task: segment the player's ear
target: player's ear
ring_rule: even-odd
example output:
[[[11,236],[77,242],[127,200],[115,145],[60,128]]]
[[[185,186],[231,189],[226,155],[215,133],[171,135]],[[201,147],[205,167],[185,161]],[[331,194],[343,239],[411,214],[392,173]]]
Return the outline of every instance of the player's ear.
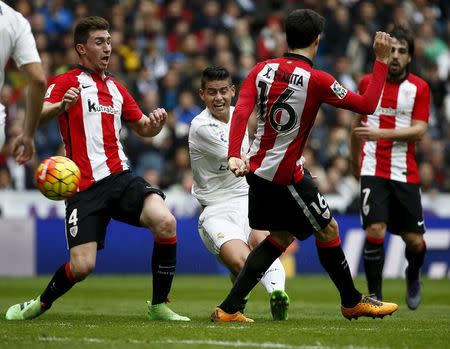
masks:
[[[202,100],[203,101],[204,101],[204,97],[205,91],[203,89],[199,89],[199,95]]]
[[[231,86],[231,94],[233,98],[235,96],[236,88],[234,84],[232,85]]]
[[[75,48],[78,54],[81,55],[85,54],[86,52],[86,50],[83,44],[79,43],[75,45]]]

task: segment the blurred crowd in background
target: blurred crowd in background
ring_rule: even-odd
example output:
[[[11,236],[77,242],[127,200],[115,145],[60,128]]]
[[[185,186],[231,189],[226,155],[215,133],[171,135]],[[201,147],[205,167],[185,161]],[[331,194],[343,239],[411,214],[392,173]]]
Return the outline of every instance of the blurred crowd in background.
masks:
[[[311,8],[322,14],[327,22],[314,66],[332,73],[340,83],[355,92],[362,75],[371,71],[374,58],[372,47],[374,33],[378,30],[388,30],[394,23],[409,27],[415,34],[415,54],[410,69],[430,83],[432,94],[429,129],[417,148],[423,192],[433,193],[450,192],[450,1],[446,0],[361,0],[277,0],[114,0],[79,1],[73,0],[5,0],[29,19],[48,78],[72,69],[79,61],[73,48],[72,29],[77,19],[90,15],[102,16],[110,20],[113,50],[109,66],[110,72],[127,87],[146,114],[157,107],[164,107],[169,113],[168,123],[157,137],[149,139],[140,138],[125,128],[121,135],[133,169],[154,185],[164,189],[169,195],[174,213],[181,215],[195,214],[198,209],[189,194],[192,183],[187,138],[190,122],[203,108],[198,93],[202,69],[212,64],[226,67],[231,73],[237,89],[257,61],[281,56],[286,50],[283,19],[288,12],[296,8]],[[346,211],[357,212],[358,181],[350,174],[349,159],[349,143],[352,112],[322,105],[305,152],[306,166],[316,176],[320,191],[325,194],[338,194],[348,203]],[[0,155],[0,188],[34,189],[33,175],[37,162],[45,157],[64,153],[56,120],[38,129],[36,136],[37,158],[24,167],[18,167],[9,155],[9,143],[6,144]],[[21,130],[24,114],[24,80],[11,61],[6,74],[6,83],[0,95],[0,99],[7,109],[7,135],[10,139]]]

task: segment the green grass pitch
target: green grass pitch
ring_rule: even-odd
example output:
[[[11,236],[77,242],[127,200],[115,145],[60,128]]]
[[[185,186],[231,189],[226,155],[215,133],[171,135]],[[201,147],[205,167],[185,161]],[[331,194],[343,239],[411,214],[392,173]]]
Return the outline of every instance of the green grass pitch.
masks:
[[[78,285],[54,304],[52,309],[41,317],[31,321],[13,322],[4,320],[4,314],[10,305],[35,297],[47,285],[48,277],[30,278],[0,278],[0,348],[162,348],[166,349],[229,348],[264,348],[287,349],[350,348],[354,349],[369,348],[450,348],[450,280],[424,280],[422,306],[416,311],[407,310],[404,300],[405,280],[386,280],[384,284],[385,299],[399,304],[399,310],[393,316],[382,319],[361,318],[356,321],[349,321],[341,317],[337,292],[326,276],[301,276],[287,281],[287,290],[291,298],[290,319],[284,322],[271,321],[268,296],[260,285],[253,291],[245,313],[256,320],[255,324],[216,324],[210,322],[209,316],[214,306],[219,303],[229,290],[230,284],[228,277],[176,275],[171,296],[173,310],[192,319],[190,323],[151,322],[146,320],[146,300],[151,298],[151,278],[144,276],[102,276],[94,275]],[[365,290],[365,283],[361,277],[355,280],[359,289]]]

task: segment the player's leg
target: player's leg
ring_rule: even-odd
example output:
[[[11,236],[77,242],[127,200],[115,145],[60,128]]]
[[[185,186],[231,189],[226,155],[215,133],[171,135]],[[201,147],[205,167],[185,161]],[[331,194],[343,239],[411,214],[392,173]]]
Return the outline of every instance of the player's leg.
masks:
[[[103,247],[106,228],[110,218],[106,215],[100,214],[101,202],[93,198],[97,196],[96,190],[90,190],[78,194],[73,198],[68,200],[66,210],[66,233],[67,243],[70,249],[70,262],[66,262],[58,268],[43,293],[35,299],[25,303],[17,304],[11,307],[6,314],[6,318],[10,320],[21,320],[32,319],[40,315],[51,307],[54,301],[63,295],[72,288],[75,283],[81,281],[89,275],[95,267],[97,250],[98,246]]]
[[[361,190],[360,211],[363,228],[366,230],[366,238],[364,246],[363,259],[365,272],[369,293],[374,295],[378,300],[382,301],[382,274],[385,254],[384,243],[387,223],[390,216],[390,210],[393,198],[392,192],[388,180],[383,179],[372,176],[361,176]],[[393,215],[398,213],[394,211]]]
[[[396,204],[396,218],[393,222],[397,232],[401,232],[400,234],[405,243],[405,256],[408,262],[408,266],[406,272],[406,303],[411,310],[416,310],[421,301],[421,293],[420,270],[424,262],[426,251],[426,245],[423,235],[425,232],[425,227],[421,202],[420,193],[420,189],[418,185],[409,183],[394,182],[392,183],[397,201]]]
[[[286,277],[284,268],[280,260],[276,259],[265,273],[261,280],[262,285],[263,285],[270,295],[274,290],[285,290],[285,281]],[[251,250],[260,243],[268,236],[268,232],[259,230],[252,229],[249,238],[249,246]]]
[[[378,300],[382,301],[382,274],[384,263],[385,253],[384,246],[384,242],[386,231],[386,224],[383,222],[377,222],[375,223],[369,224],[366,230],[366,238],[364,246],[363,259],[365,272],[369,293],[375,296]]]
[[[285,291],[285,280],[286,276],[284,268],[279,258],[277,258],[264,274],[260,281],[270,295],[270,304],[272,316],[274,320],[287,320],[290,301],[288,294]],[[268,232],[259,230],[252,229],[249,238],[249,247],[252,249],[266,238]]]
[[[162,197],[156,193],[151,193],[145,197],[140,219],[141,225],[149,228],[154,233],[154,243],[152,259],[153,288],[152,301],[148,303],[149,307],[148,318],[154,320],[190,321],[189,318],[179,315],[170,310],[166,304],[171,287],[176,267],[176,249],[177,245],[176,232],[176,222],[175,218],[167,208]]]
[[[402,233],[402,237],[406,244],[405,251],[405,255],[408,262],[408,266],[406,270],[406,282],[407,286],[406,297],[406,302],[410,310],[414,310],[417,309],[421,301],[421,293],[420,270],[423,264],[426,252],[426,246],[425,241],[423,238],[423,234],[419,233]]]
[[[217,322],[221,322],[220,311],[230,314],[238,313],[241,308],[245,298],[258,282],[267,270],[293,240],[293,236],[287,232],[271,232],[271,234],[252,250],[247,259],[243,269],[239,274],[231,290],[226,298],[211,316],[211,320]]]

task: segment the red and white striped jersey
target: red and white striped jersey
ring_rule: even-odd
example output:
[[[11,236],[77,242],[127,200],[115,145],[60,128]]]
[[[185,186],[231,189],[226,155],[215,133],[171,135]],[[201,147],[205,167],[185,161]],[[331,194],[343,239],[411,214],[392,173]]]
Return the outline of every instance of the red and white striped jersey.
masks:
[[[408,74],[407,78],[400,82],[387,81],[377,108],[373,114],[365,115],[364,119],[371,126],[384,129],[399,129],[411,127],[413,119],[428,122],[430,106],[430,89],[427,83],[416,75]],[[397,181],[418,184],[420,180],[415,157],[415,141],[405,142],[380,139],[376,141],[365,141],[362,146],[360,175],[375,176]],[[362,79],[359,88],[361,92],[365,90],[370,79],[370,74]]]
[[[72,159],[79,166],[81,173],[80,191],[85,190],[95,183],[111,174],[129,169],[128,160],[123,151],[119,136],[122,125],[122,120],[133,122],[140,120],[143,114],[139,107],[123,85],[119,83],[111,76],[102,79],[100,75],[80,65],[78,68],[57,76],[50,82],[45,98],[46,102],[55,103],[61,101],[66,91],[71,87],[75,87],[81,90],[78,100],[75,105],[59,116],[59,128],[65,146],[66,156]]]
[[[248,119],[256,105],[258,119],[255,137],[248,154],[250,170],[260,177],[275,183],[287,185],[299,181],[303,178],[303,170],[300,159],[311,129],[315,121],[318,110],[322,103],[327,103],[337,107],[365,113],[374,112],[387,75],[387,65],[378,61],[374,64],[374,74],[366,92],[362,95],[355,94],[338,83],[333,76],[323,71],[312,68],[312,62],[304,56],[289,53],[280,58],[261,62],[255,66],[244,81],[241,88],[231,124],[228,157],[240,157],[241,145],[245,132]]]

